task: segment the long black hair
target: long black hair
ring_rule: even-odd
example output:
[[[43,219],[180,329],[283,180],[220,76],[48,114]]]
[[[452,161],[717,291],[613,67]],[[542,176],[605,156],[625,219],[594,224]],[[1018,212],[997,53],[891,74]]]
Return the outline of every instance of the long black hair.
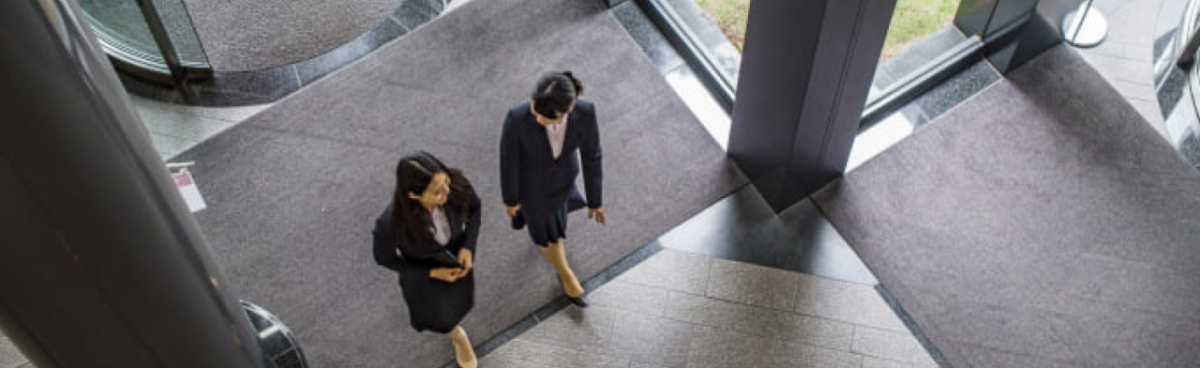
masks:
[[[403,240],[402,245],[406,251],[413,251],[419,253],[429,253],[439,250],[431,231],[432,225],[431,214],[415,199],[409,198],[408,193],[420,194],[425,191],[433,177],[439,173],[446,173],[450,179],[450,192],[444,210],[464,214],[470,211],[471,203],[475,195],[473,187],[460,170],[449,168],[433,155],[423,151],[419,151],[400,158],[396,168],[396,184],[393,200],[393,220],[400,235]]]
[[[539,114],[551,118],[557,118],[561,114],[567,112],[583,92],[583,84],[569,71],[547,73],[540,77],[530,97],[534,104],[534,110]]]

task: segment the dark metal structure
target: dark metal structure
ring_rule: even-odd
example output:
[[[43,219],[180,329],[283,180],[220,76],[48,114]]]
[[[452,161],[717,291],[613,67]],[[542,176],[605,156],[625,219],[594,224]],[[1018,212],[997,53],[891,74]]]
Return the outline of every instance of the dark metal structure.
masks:
[[[109,367],[194,367],[257,368],[265,362],[255,332],[233,292],[227,289],[221,271],[131,106],[112,69],[72,0],[14,0],[0,4],[0,64],[6,71],[0,78],[0,197],[0,326],[32,363],[40,368]]]
[[[844,170],[886,35],[895,0],[825,0],[821,1],[756,1],[751,4],[746,40],[734,109],[729,152],[775,211],[781,211],[840,175]]]

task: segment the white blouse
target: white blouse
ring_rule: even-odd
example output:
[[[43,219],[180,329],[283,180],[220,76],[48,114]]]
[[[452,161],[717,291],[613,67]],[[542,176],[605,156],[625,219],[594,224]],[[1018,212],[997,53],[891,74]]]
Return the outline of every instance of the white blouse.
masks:
[[[448,219],[442,206],[438,206],[434,210],[431,216],[433,224],[433,228],[432,229],[435,241],[441,245],[446,246],[450,240],[451,233]]]
[[[557,160],[561,155],[564,143],[567,126],[569,119],[564,119],[562,123],[544,125],[552,150],[552,157]]]

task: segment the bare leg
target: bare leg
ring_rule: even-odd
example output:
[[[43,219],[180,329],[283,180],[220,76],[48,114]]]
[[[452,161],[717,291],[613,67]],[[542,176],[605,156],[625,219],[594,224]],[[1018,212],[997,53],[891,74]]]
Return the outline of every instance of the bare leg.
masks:
[[[578,297],[583,295],[585,291],[573,272],[568,263],[564,247],[564,239],[560,238],[555,242],[551,243],[546,247],[541,248],[543,254],[549,263],[555,268],[566,295],[573,297]]]
[[[477,368],[477,360],[473,348],[464,330],[461,326],[456,326],[451,332],[446,334],[451,340],[453,344],[458,365],[462,368]]]

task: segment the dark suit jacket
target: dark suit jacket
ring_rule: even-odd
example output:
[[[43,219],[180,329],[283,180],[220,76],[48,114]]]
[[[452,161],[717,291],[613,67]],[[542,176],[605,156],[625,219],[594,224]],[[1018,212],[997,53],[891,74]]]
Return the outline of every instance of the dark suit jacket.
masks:
[[[598,125],[594,105],[588,101],[578,100],[573,111],[570,115],[562,152],[558,159],[553,159],[549,139],[543,127],[530,111],[529,104],[525,103],[511,109],[505,118],[500,147],[500,166],[503,203],[508,206],[521,205],[521,211],[528,217],[544,218],[563,205],[572,194],[577,192],[574,184],[582,166],[588,208],[600,208],[602,204],[602,155]]]
[[[376,220],[374,231],[374,257],[377,264],[398,272],[405,276],[420,276],[427,279],[431,268],[445,266],[437,261],[438,254],[423,254],[411,251],[403,242],[403,238],[399,236],[393,219],[393,209],[390,204]],[[480,226],[480,210],[481,206],[479,198],[475,196],[470,206],[470,213],[459,213],[450,207],[446,207],[445,211],[451,232],[451,238],[445,247],[452,255],[457,256],[457,252],[464,247],[475,253]]]
[[[471,249],[473,254],[478,254],[475,250],[480,228],[480,201],[477,196],[472,199],[468,213],[461,213],[449,207],[445,208],[452,235],[443,251],[431,253],[414,252],[407,246],[399,235],[392,219],[393,209],[390,204],[377,219],[374,231],[374,257],[377,263],[398,273],[402,293],[409,310],[411,326],[418,331],[430,330],[441,333],[447,333],[457,326],[473,306],[475,270],[453,283],[448,283],[428,277],[432,268],[446,266],[445,257],[450,257],[449,263],[454,263],[459,250],[463,248]]]

